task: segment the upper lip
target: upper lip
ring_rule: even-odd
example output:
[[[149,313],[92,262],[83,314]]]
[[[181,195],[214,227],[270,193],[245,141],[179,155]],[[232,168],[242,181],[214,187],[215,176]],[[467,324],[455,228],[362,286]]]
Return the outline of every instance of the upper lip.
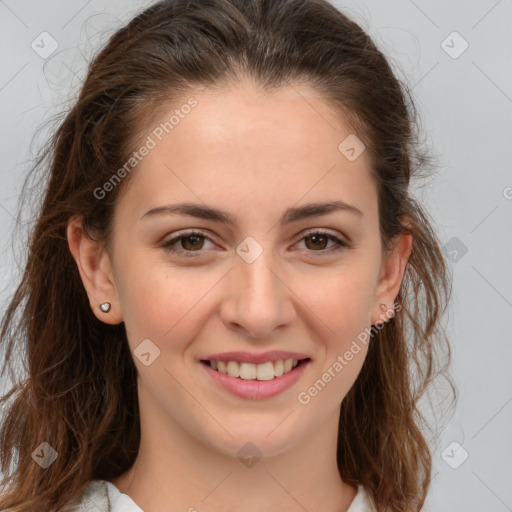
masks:
[[[215,361],[226,361],[224,362],[232,361],[259,364],[271,361],[284,360],[289,359],[300,360],[310,358],[307,354],[285,351],[274,350],[261,353],[253,353],[245,351],[237,351],[212,354],[200,359],[202,360]]]

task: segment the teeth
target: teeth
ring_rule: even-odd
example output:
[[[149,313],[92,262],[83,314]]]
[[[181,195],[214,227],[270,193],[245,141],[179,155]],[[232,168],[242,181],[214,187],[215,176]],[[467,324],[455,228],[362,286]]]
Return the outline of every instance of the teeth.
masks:
[[[210,366],[221,373],[246,380],[271,380],[284,374],[290,371],[298,365],[298,360],[290,359],[280,360],[272,362],[268,362],[260,364],[246,363],[247,362],[239,363],[235,361],[209,361]]]
[[[272,380],[275,376],[274,367],[272,362],[267,362],[263,364],[254,365],[256,368],[256,374],[257,380]]]
[[[246,380],[251,380],[256,379],[257,375],[257,365],[249,363],[241,363],[239,366],[240,374],[240,378]],[[237,365],[239,364],[235,362],[234,362],[233,363]]]
[[[240,375],[240,365],[237,363],[233,361],[229,361],[227,364],[227,373],[232,377],[239,377]]]

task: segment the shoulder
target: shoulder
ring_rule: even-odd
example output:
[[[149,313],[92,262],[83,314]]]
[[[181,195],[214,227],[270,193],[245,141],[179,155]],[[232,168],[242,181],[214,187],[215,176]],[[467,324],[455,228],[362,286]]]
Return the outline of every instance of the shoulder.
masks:
[[[75,505],[66,510],[70,512],[107,512],[111,510],[108,495],[107,482],[103,480],[92,480],[86,484],[80,501]]]
[[[108,481],[99,479],[95,479],[87,483],[84,489],[84,492],[80,501],[75,507],[69,510],[69,512],[143,512],[128,495],[121,493],[115,485]]]
[[[347,511],[348,512],[377,512],[374,506],[370,495],[363,485],[359,484],[356,495]]]

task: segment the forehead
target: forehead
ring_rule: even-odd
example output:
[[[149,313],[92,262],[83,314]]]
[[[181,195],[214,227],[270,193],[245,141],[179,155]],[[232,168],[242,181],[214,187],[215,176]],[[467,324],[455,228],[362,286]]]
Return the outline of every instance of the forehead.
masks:
[[[141,209],[175,201],[202,201],[224,208],[246,208],[247,212],[266,211],[284,204],[288,206],[296,204],[303,198],[305,202],[342,199],[353,204],[357,202],[360,209],[370,208],[376,199],[375,185],[370,174],[368,158],[364,151],[355,159],[347,158],[344,141],[357,140],[345,119],[325,98],[309,86],[295,83],[270,91],[263,91],[247,82],[219,89],[195,89],[171,107],[144,134],[156,143],[137,166],[125,195]]]

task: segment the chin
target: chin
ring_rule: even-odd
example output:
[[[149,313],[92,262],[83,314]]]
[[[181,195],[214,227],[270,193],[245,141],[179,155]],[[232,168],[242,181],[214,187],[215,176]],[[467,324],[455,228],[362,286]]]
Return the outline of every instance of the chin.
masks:
[[[240,459],[242,463],[244,458],[267,458],[277,456],[293,449],[295,441],[294,437],[290,435],[289,430],[281,425],[279,425],[283,418],[281,416],[277,421],[269,422],[273,425],[267,428],[266,423],[250,428],[244,429],[239,426],[235,428],[226,427],[233,437],[226,434],[222,439],[210,439],[206,442],[212,449],[227,456]]]

